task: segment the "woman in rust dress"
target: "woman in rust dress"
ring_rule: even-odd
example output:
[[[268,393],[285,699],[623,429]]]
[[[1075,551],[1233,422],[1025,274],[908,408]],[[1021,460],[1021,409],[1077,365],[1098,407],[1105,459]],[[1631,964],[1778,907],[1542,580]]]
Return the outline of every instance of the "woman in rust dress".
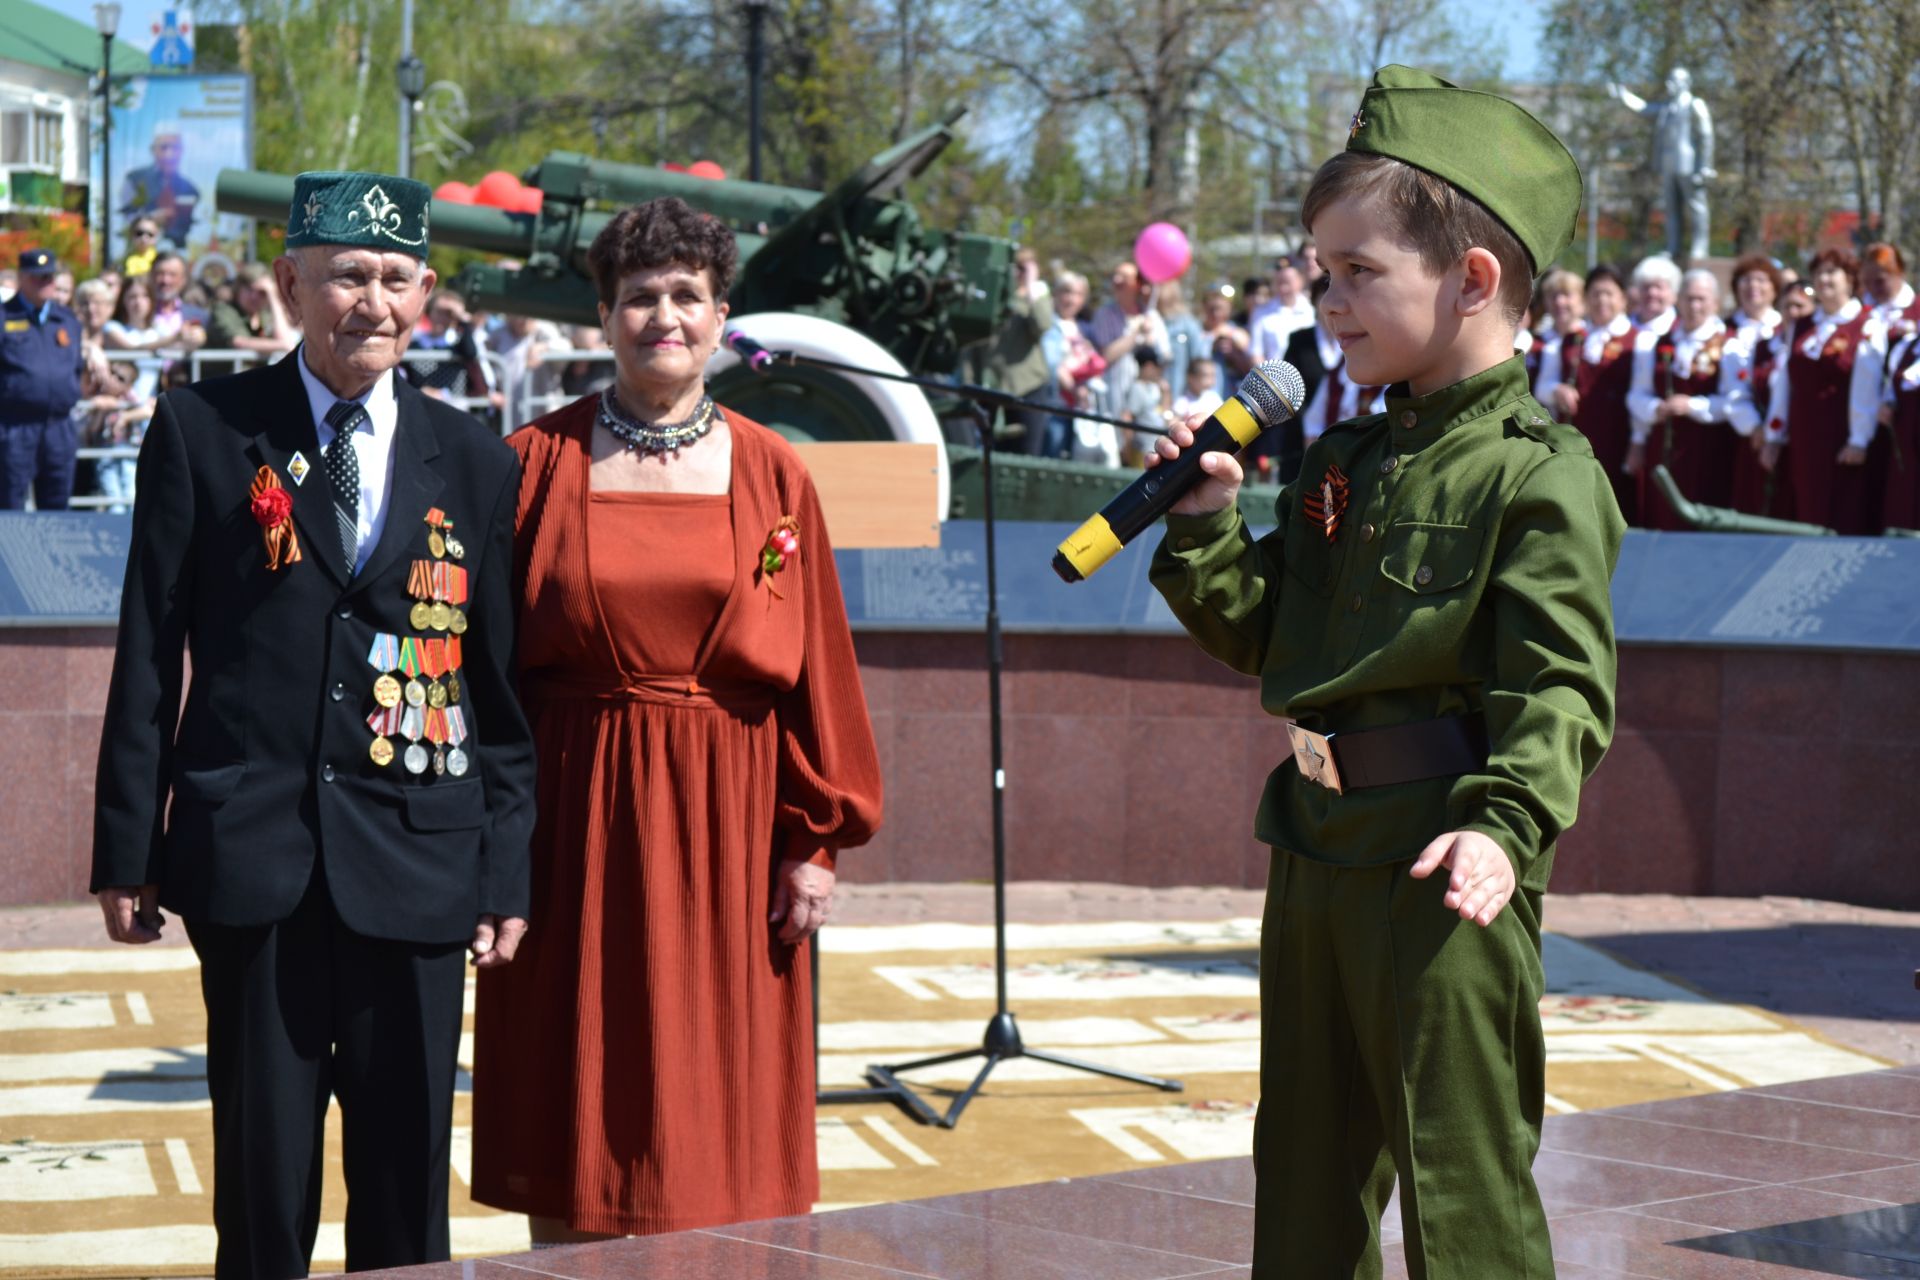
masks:
[[[719,340],[737,251],[726,227],[672,198],[620,212],[589,251],[617,381],[510,436],[523,461],[518,526],[521,690],[540,760],[532,928],[510,979],[480,981],[476,1017],[473,1194],[480,1202],[532,1214],[535,1242],[666,1232],[807,1212],[818,1197],[809,972],[804,941],[827,915],[836,849],[866,842],[880,818],[879,768],[835,569],[815,491],[795,453],[773,432],[712,406],[703,371]]]
[[[1859,261],[1843,249],[1818,253],[1809,269],[1817,310],[1795,322],[1786,341],[1786,358],[1776,366],[1770,403],[1775,435],[1785,432],[1797,519],[1831,527],[1843,535],[1878,534],[1890,440],[1878,429],[1882,371],[1886,358],[1884,330],[1856,294]]]

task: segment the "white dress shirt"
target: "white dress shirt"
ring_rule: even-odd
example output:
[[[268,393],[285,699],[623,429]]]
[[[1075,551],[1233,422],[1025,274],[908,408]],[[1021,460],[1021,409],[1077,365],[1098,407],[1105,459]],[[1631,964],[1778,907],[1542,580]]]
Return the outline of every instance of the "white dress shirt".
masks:
[[[1550,404],[1549,398],[1554,388],[1571,380],[1574,371],[1563,368],[1563,353],[1567,339],[1571,337],[1584,337],[1584,329],[1570,336],[1554,331],[1541,335],[1544,346],[1536,373],[1533,390],[1534,398],[1544,404]]]
[[[1887,378],[1882,401],[1889,405],[1893,405],[1899,395],[1920,391],[1920,359],[1915,359],[1896,376]],[[1889,354],[1886,367],[1890,370],[1898,369],[1902,360],[1916,343],[1920,343],[1920,333],[1909,333],[1902,338]]]
[[[1304,440],[1310,442],[1319,438],[1327,427],[1347,420],[1379,412],[1384,409],[1384,387],[1370,388],[1372,394],[1363,401],[1361,391],[1370,389],[1355,384],[1346,377],[1343,358],[1327,365],[1327,372],[1317,386],[1306,413],[1301,420]],[[1337,388],[1338,400],[1333,400]]]
[[[1633,366],[1627,399],[1630,423],[1631,439],[1636,443],[1643,443],[1651,429],[1650,406],[1647,400],[1636,398],[1632,388],[1643,386],[1650,388],[1655,348],[1659,339],[1668,333],[1677,320],[1676,310],[1670,308],[1649,322],[1635,322],[1633,340]]]
[[[1866,449],[1878,429],[1878,408],[1881,401],[1881,375],[1887,356],[1885,327],[1870,316],[1863,330],[1861,342],[1854,355],[1848,399],[1848,445]],[[1838,328],[1858,318],[1864,305],[1858,298],[1852,298],[1835,314],[1816,309],[1810,331],[1799,343],[1799,355],[1816,360]],[[1793,351],[1783,351],[1774,369],[1767,440],[1778,442],[1787,440],[1789,432],[1790,384],[1789,368]]]
[[[1283,358],[1291,334],[1315,324],[1315,309],[1306,296],[1300,295],[1289,305],[1274,303],[1255,320],[1250,320],[1252,353],[1256,364]]]
[[[1632,381],[1628,395],[1632,440],[1642,444],[1648,437],[1654,424],[1656,410],[1664,398],[1653,385],[1656,361],[1653,357],[1656,338],[1643,362],[1637,343]],[[1672,369],[1689,370],[1700,351],[1726,330],[1727,325],[1715,315],[1695,331],[1674,333]],[[1688,419],[1702,424],[1728,420],[1729,406],[1722,377],[1712,395],[1689,397]]]
[[[1758,320],[1736,310],[1730,322],[1731,332],[1722,354],[1722,392],[1727,398],[1727,420],[1740,435],[1749,436],[1761,424],[1752,381],[1753,367],[1759,343],[1777,338],[1783,318],[1777,310],[1769,309]]]
[[[397,429],[397,408],[393,370],[388,371],[362,396],[354,399],[366,409],[366,418],[350,439],[357,455],[360,483],[357,517],[358,531],[355,573],[365,565],[384,528],[393,467],[393,446]],[[297,358],[297,366],[308,397],[322,457],[333,446],[335,433],[325,416],[341,398],[328,389],[308,367],[303,343]],[[313,466],[320,467],[319,459],[312,459]]]
[[[1916,294],[1912,285],[1903,282],[1902,286],[1896,296],[1885,302],[1877,304],[1874,309],[1875,317],[1886,330],[1892,331],[1904,328],[1907,323],[1904,313],[1915,302]]]

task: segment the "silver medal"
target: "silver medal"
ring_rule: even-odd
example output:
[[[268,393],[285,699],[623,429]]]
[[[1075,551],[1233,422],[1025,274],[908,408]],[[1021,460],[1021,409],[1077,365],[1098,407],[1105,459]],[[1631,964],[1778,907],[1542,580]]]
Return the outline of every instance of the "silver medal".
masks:
[[[430,756],[426,749],[417,742],[408,747],[404,755],[404,765],[409,772],[416,775],[423,774],[430,765]]]
[[[464,776],[469,768],[469,760],[467,754],[462,750],[456,747],[449,750],[446,757],[446,773],[456,777]]]

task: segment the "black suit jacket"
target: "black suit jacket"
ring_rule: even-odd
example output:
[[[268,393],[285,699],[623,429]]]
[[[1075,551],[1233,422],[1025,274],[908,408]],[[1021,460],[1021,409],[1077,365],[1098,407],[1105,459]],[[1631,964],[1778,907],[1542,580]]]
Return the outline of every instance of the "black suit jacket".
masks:
[[[1291,333],[1283,358],[1300,372],[1304,388],[1302,407],[1311,402],[1319,384],[1324,378],[1327,371],[1321,358],[1317,338],[1317,326],[1311,325]]]
[[[98,767],[92,889],[158,883],[162,905],[190,920],[244,927],[291,915],[320,861],[336,908],[346,925],[369,936],[426,943],[467,939],[479,914],[527,915],[534,774],[532,738],[514,693],[515,610],[510,587],[518,482],[516,455],[471,418],[394,379],[399,415],[383,534],[358,576],[347,567],[296,354],[277,363],[163,395],[139,456],[133,535]],[[408,574],[415,559],[431,559],[424,516],[437,506],[454,524],[471,585],[461,673],[472,766],[465,777],[408,774],[397,757],[383,768],[370,759],[373,670],[367,658],[377,633],[410,636]],[[260,529],[250,511],[251,485],[260,466],[271,467],[291,495],[303,560],[270,571]],[[297,484],[288,466],[297,450],[311,467]],[[191,683],[181,708],[183,648],[191,654]]]

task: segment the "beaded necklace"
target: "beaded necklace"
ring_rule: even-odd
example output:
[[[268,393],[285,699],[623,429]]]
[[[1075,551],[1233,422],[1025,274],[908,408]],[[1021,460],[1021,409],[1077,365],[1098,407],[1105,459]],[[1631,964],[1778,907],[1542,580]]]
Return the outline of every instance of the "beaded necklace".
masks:
[[[596,420],[630,452],[637,451],[647,454],[677,455],[679,450],[699,440],[711,430],[716,414],[716,406],[711,397],[703,395],[690,417],[678,422],[644,422],[627,413],[618,402],[612,387],[603,390]]]

